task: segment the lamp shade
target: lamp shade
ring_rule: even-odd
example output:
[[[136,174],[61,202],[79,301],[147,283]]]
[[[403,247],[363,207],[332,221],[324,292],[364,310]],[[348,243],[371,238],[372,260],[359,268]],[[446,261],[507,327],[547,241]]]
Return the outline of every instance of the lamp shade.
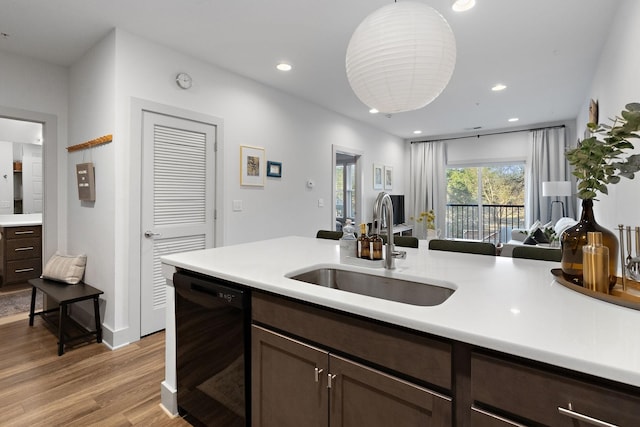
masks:
[[[452,76],[456,59],[456,46],[454,34],[446,20],[434,9],[424,4],[410,1],[402,1],[385,6],[375,11],[364,19],[356,29],[351,38],[346,52],[346,71],[348,80],[357,97],[370,108],[374,108],[383,113],[396,113],[419,109],[427,105],[440,95]]]
[[[542,183],[542,197],[565,196],[571,196],[571,181],[549,181]]]

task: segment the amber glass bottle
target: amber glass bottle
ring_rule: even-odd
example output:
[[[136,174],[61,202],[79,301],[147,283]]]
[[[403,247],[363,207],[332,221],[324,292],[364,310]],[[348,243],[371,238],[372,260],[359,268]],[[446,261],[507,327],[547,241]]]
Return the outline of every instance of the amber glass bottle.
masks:
[[[366,259],[370,259],[370,239],[367,233],[367,227],[364,223],[360,225],[360,235],[358,239],[358,257]]]
[[[383,240],[380,235],[374,234],[370,237],[371,245],[371,260],[383,260]]]
[[[593,210],[593,200],[582,200],[582,212],[580,220],[575,226],[568,229],[561,235],[562,258],[561,262],[563,277],[567,280],[580,286],[583,286],[583,256],[582,247],[588,243],[587,238],[587,232],[602,232],[602,244],[609,249],[609,286],[611,290],[616,282],[617,263],[618,241],[614,233],[599,225],[595,220]]]

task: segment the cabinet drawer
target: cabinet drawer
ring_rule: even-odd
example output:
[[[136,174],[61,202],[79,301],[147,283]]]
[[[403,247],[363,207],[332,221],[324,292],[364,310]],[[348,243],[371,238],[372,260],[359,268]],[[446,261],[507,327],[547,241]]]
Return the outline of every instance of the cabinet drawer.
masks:
[[[35,238],[29,238],[9,240],[6,243],[6,252],[5,256],[7,261],[32,258],[41,258],[41,240],[40,236]]]
[[[26,281],[30,279],[39,277],[42,272],[42,262],[40,258],[12,261],[6,262],[7,268],[5,279],[5,284],[9,283]]]
[[[473,353],[471,363],[471,392],[473,401],[482,406],[486,405],[514,415],[518,419],[526,419],[546,425],[561,426],[571,426],[592,425],[584,422],[586,417],[615,425],[625,426],[640,425],[640,390],[624,386],[618,389],[613,385],[604,385],[581,378],[573,378],[571,372],[548,372],[542,368],[528,366],[523,363],[478,353]]]
[[[321,345],[329,349],[336,350],[428,383],[451,390],[451,345],[448,341],[433,339],[420,334],[389,326],[376,322],[293,301],[255,292],[252,299],[252,315],[254,320]]]
[[[30,237],[41,237],[41,226],[23,226],[21,227],[8,227],[4,228],[4,238],[8,239],[18,239]]]

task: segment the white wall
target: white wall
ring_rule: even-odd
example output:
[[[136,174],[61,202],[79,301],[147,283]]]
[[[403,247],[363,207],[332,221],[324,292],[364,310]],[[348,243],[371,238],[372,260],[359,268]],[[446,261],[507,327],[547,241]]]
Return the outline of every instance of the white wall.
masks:
[[[141,230],[136,228],[140,213],[139,203],[129,197],[132,189],[140,186],[139,164],[131,160],[141,149],[139,135],[132,135],[137,115],[131,109],[140,100],[220,118],[223,122],[224,131],[219,142],[218,152],[224,172],[219,189],[223,193],[218,214],[225,224],[216,242],[226,245],[288,235],[314,236],[318,229],[332,227],[332,143],[364,152],[365,214],[371,210],[377,192],[372,189],[373,162],[393,166],[396,172],[393,193],[404,193],[403,164],[403,141],[304,101],[119,29],[111,33],[71,68],[70,145],[110,133],[114,135],[113,143],[69,155],[69,166],[82,161],[94,161],[96,169],[96,201],[94,205],[83,205],[77,200],[73,170],[68,170],[66,187],[69,192],[69,246],[75,252],[86,252],[89,260],[86,280],[104,291],[108,302],[104,318],[106,342],[116,347],[139,338],[139,315],[139,253],[135,253]],[[282,162],[283,178],[268,178],[263,188],[241,187],[239,183],[239,145],[264,146],[267,159]],[[177,72],[189,72],[194,81],[192,89],[182,90],[174,83]],[[243,211],[232,212],[232,200],[242,200]],[[304,185],[309,178],[315,179],[316,187],[310,190]],[[317,207],[320,197],[324,200],[324,207]]]
[[[43,134],[45,160],[44,165],[44,184],[45,190],[44,211],[44,248],[43,255],[46,260],[56,249],[65,250],[67,230],[66,215],[66,149],[67,133],[69,88],[68,69],[10,53],[0,52],[0,75],[4,84],[0,84],[0,116],[27,120],[44,123]]]
[[[87,254],[87,262],[85,277],[86,282],[104,291],[103,299],[107,301],[102,314],[106,343],[113,343],[112,332],[126,327],[128,321],[122,318],[116,306],[118,300],[122,296],[115,293],[115,257],[114,230],[116,202],[114,195],[114,178],[117,163],[114,158],[114,145],[118,143],[116,134],[114,142],[89,149],[67,153],[68,166],[65,172],[65,187],[68,193],[68,252],[75,254]],[[115,126],[115,38],[113,32],[96,45],[70,68],[69,136],[69,146],[85,142],[107,134],[114,134]],[[81,202],[78,197],[75,164],[93,161],[95,170],[96,202]]]
[[[595,76],[578,117],[578,136],[582,135],[588,119],[588,111],[589,99],[593,98],[599,101],[599,122],[610,124],[609,118],[619,114],[626,104],[632,102],[640,102],[640,80],[637,75],[640,68],[640,57],[637,53],[637,42],[640,38],[640,27],[638,23],[640,16],[640,3],[636,0],[625,0],[621,4],[614,22],[610,29],[610,36],[604,47]],[[620,183],[608,187],[609,195],[598,195],[599,202],[594,203],[595,217],[599,224],[617,233],[617,224],[636,226],[640,225],[640,177],[637,173],[634,180],[622,179]],[[634,139],[635,153],[640,153],[640,141]]]

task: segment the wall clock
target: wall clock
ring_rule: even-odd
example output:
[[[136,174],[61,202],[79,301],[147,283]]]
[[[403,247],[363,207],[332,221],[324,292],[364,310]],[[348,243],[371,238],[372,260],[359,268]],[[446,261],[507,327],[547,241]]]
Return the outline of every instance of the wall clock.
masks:
[[[186,73],[178,73],[176,77],[176,82],[179,87],[183,89],[189,89],[192,85],[192,79],[190,75]]]

